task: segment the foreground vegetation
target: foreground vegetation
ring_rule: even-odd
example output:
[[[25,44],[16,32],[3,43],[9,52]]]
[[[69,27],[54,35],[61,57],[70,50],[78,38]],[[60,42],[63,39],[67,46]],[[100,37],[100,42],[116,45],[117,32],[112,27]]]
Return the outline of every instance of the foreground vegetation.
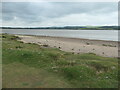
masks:
[[[62,51],[56,48],[45,47],[30,43],[26,44],[20,41],[18,41],[20,38],[16,36],[6,34],[2,34],[4,35],[1,35],[3,42],[2,52],[3,72],[3,88],[22,88],[27,87],[32,88],[30,87],[37,88],[48,88],[46,87],[60,88],[64,87],[65,88],[117,88],[118,82],[118,77],[117,79],[118,71],[118,63],[117,65],[118,60],[115,58],[110,58],[98,56],[94,54],[90,53],[86,54],[75,54]]]

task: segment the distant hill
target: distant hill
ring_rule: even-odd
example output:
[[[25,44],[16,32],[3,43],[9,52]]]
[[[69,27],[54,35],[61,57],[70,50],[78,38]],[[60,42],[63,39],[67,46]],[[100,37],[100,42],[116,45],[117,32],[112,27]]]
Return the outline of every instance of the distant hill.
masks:
[[[0,27],[0,28],[5,29],[66,29],[79,30],[116,30],[120,29],[120,26],[65,26],[63,27]]]

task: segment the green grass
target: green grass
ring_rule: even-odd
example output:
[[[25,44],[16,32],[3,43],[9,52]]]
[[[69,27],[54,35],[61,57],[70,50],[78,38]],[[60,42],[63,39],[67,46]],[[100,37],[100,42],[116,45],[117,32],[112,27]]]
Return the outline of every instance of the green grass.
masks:
[[[117,58],[111,58],[98,56],[92,53],[80,54],[74,54],[62,51],[56,48],[43,48],[43,46],[40,46],[36,44],[32,44],[30,43],[26,44],[22,42],[18,41],[20,38],[17,37],[12,35],[4,34],[2,35],[1,36],[3,41],[2,46],[2,52],[3,72],[3,88],[21,88],[25,87],[42,88],[51,88],[49,87],[58,88],[62,87],[65,88],[117,88],[118,82],[118,62]]]
[[[117,46],[111,45],[101,44],[104,46],[115,47]]]

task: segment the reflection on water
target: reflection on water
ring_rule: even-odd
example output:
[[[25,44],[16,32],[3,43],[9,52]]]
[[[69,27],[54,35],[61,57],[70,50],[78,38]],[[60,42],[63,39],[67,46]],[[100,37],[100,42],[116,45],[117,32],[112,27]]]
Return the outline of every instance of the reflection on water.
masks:
[[[42,29],[43,30],[39,29],[3,29],[2,32],[4,33],[19,34],[34,35],[46,36],[50,36],[65,37],[80,38],[90,39],[105,40],[118,41],[118,30],[51,30],[53,29],[48,30]]]

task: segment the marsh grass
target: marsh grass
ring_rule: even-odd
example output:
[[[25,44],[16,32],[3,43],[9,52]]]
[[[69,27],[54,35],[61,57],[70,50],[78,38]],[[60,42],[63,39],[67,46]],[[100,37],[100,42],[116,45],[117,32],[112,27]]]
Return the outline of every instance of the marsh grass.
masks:
[[[115,45],[111,45],[101,44],[104,46],[113,47],[117,47]]]
[[[36,44],[29,44],[21,43],[20,41],[16,41],[20,39],[21,38],[12,35],[4,34],[2,35],[5,37],[2,37],[3,41],[2,45],[3,45],[2,49],[3,53],[2,55],[3,63],[3,70],[6,69],[3,73],[3,87],[64,87],[70,88],[71,87],[76,88],[74,87],[81,88],[113,88],[117,87],[118,83],[117,74],[118,76],[118,59],[116,58],[112,58],[97,56],[98,55],[92,53],[80,54],[74,54],[62,51],[57,48],[41,48],[43,47]],[[12,82],[11,86],[10,85],[10,80],[16,80]],[[18,80],[19,78],[23,80]]]

